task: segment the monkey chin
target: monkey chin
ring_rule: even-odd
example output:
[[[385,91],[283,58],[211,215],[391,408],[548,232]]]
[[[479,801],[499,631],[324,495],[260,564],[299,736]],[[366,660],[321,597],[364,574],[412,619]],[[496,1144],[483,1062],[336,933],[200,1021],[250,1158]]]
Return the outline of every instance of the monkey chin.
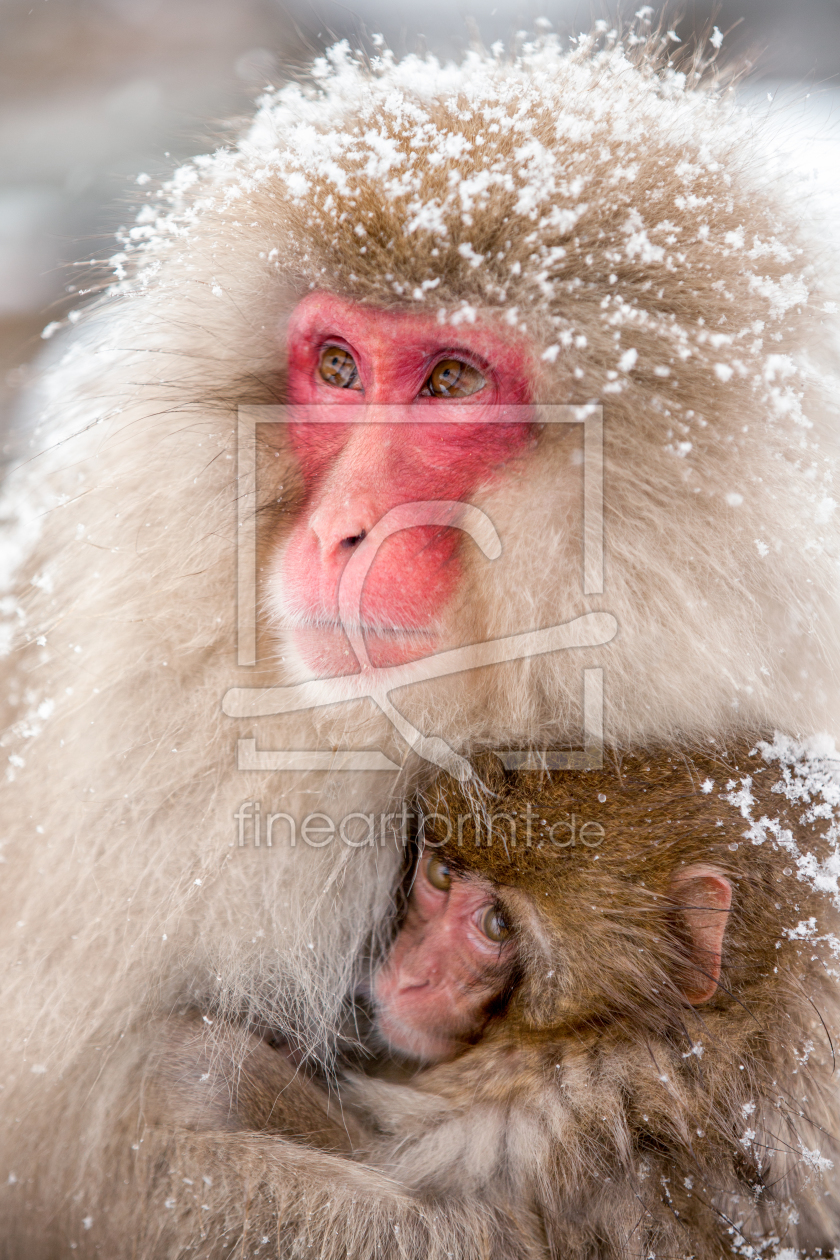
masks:
[[[468,1045],[467,1041],[453,1035],[449,1037],[434,1033],[428,1029],[420,1029],[402,1022],[389,1011],[380,1007],[377,1012],[376,1025],[378,1032],[390,1051],[401,1057],[426,1065],[441,1063],[455,1058]]]

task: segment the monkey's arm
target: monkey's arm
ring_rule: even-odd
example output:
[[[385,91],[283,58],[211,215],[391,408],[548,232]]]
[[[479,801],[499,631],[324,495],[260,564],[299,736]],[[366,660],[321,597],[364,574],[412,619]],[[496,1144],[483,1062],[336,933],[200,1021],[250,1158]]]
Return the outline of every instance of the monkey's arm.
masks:
[[[517,1219],[495,1200],[487,1205],[478,1194],[414,1194],[386,1175],[349,1157],[371,1141],[360,1121],[315,1081],[307,1080],[290,1055],[253,1035],[204,1036],[201,1020],[189,1019],[170,1027],[147,1097],[147,1127],[139,1153],[148,1170],[138,1181],[149,1189],[140,1227],[144,1238],[138,1256],[163,1254],[166,1248],[189,1245],[191,1256],[214,1260],[240,1248],[244,1255],[272,1240],[279,1256],[304,1255],[349,1260],[458,1256],[459,1260],[536,1260],[544,1254],[531,1220]]]
[[[270,1241],[279,1257],[310,1256],[325,1260],[401,1260],[406,1257],[439,1260],[452,1256],[464,1260],[543,1260],[544,1250],[520,1228],[510,1213],[473,1197],[424,1197],[410,1194],[385,1175],[366,1166],[289,1141],[260,1134],[156,1130],[148,1134],[143,1149],[159,1174],[152,1178],[140,1227],[142,1235],[136,1254],[145,1257],[186,1254],[204,1260],[222,1260],[232,1254],[262,1254],[259,1249]],[[207,1168],[213,1170],[211,1186],[203,1178]]]

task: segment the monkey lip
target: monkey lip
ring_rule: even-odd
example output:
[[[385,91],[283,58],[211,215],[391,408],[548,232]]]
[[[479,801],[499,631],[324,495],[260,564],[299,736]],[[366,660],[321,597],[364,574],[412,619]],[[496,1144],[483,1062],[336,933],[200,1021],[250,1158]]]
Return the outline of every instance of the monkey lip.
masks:
[[[387,637],[399,637],[410,636],[427,638],[431,637],[430,632],[420,627],[397,625],[384,625],[369,621],[353,623],[343,623],[336,618],[327,614],[321,616],[304,613],[292,616],[291,624],[294,629],[306,629],[327,631],[345,634],[361,634],[366,637],[370,636]]]
[[[431,654],[437,646],[437,637],[428,630],[403,627],[386,627],[363,624],[352,628],[353,641],[362,638],[367,656],[359,659],[345,627],[335,620],[302,618],[291,626],[294,643],[303,660],[321,676],[334,676],[360,672],[370,667],[383,668],[405,664]]]

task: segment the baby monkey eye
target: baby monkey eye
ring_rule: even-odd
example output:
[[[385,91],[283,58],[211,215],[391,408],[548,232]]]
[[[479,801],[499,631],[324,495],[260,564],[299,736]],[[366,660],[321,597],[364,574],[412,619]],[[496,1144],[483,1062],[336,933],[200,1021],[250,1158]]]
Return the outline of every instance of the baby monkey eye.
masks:
[[[485,379],[478,370],[466,363],[455,359],[446,359],[435,366],[420,392],[422,395],[447,398],[459,398],[473,395],[483,388],[486,383]]]
[[[480,929],[487,938],[496,943],[501,943],[508,939],[511,934],[511,929],[505,920],[501,910],[495,906],[490,906],[483,914],[479,923]]]
[[[429,860],[426,867],[426,875],[432,886],[441,891],[448,891],[451,886],[451,872],[449,867],[440,856],[432,856]]]
[[[361,389],[357,366],[353,357],[346,349],[333,345],[328,345],[323,348],[320,355],[318,371],[320,376],[324,382],[331,386],[344,389]]]

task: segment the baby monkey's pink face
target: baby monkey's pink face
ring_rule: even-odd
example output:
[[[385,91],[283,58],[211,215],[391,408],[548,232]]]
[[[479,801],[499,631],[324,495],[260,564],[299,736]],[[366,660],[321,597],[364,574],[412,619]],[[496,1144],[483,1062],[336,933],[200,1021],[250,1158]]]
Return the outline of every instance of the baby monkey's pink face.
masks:
[[[377,1027],[389,1046],[398,1053],[429,1063],[445,1061],[479,1038],[500,998],[510,991],[525,953],[502,908],[496,886],[479,875],[452,871],[441,853],[422,853],[409,899],[407,915],[387,959],[372,985]],[[663,943],[663,960],[674,972],[673,998],[698,1007],[715,996],[721,973],[723,941],[732,902],[732,883],[714,864],[679,865],[661,898],[663,932],[667,933],[667,919],[679,921],[679,945]]]
[[[392,1048],[400,1053],[428,1062],[439,1062],[450,1058],[480,1034],[487,1021],[492,1004],[500,997],[511,977],[516,962],[517,942],[494,894],[493,885],[474,875],[455,875],[440,854],[422,854],[410,896],[407,916],[387,961],[378,974],[373,988],[378,1029]]]

